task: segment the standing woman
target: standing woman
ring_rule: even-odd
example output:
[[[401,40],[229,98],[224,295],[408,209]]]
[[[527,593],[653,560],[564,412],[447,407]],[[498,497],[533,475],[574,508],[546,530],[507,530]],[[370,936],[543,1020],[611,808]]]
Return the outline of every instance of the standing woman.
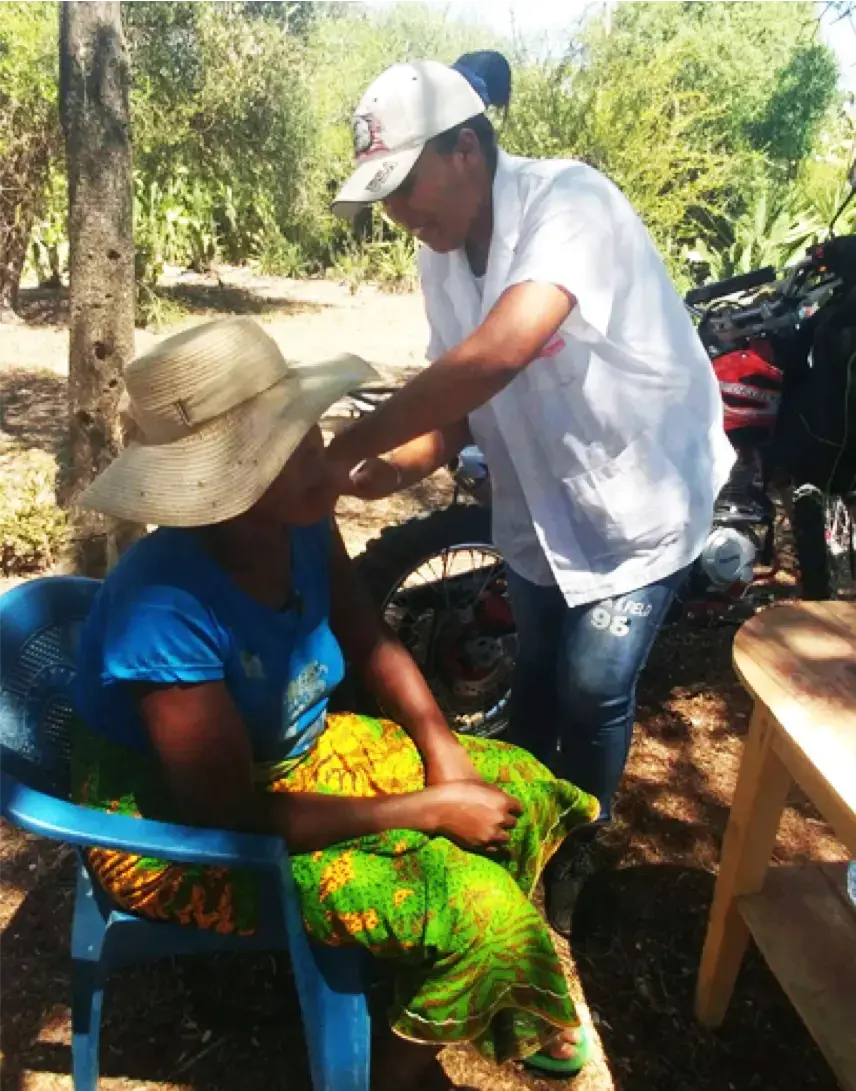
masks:
[[[508,106],[511,71],[500,53],[467,54],[453,68],[431,61],[393,65],[368,88],[353,118],[357,168],[333,205],[345,217],[373,202],[421,242],[420,271],[430,332],[429,366],[375,412],[333,440],[330,454],[351,476],[350,491],[368,500],[407,487],[445,463],[472,438],[482,448],[492,473],[494,542],[507,560],[509,589],[519,635],[519,656],[512,690],[512,737],[601,801],[601,818],[607,821],[631,742],[637,680],[673,597],[708,534],[715,497],[727,478],[734,456],[723,429],[721,407],[712,368],[642,221],[619,190],[599,172],[577,161],[515,158],[500,151],[486,105]],[[573,901],[585,873],[588,855],[580,846],[547,875],[547,910],[554,928],[568,935]]]

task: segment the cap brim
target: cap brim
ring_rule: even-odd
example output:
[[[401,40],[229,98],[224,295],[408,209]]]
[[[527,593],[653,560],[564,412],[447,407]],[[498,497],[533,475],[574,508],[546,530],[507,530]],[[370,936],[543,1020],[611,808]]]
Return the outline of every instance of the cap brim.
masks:
[[[210,525],[237,517],[251,508],[269,488],[301,441],[332,404],[347,393],[378,376],[373,367],[359,357],[348,355],[320,363],[292,368],[287,376],[258,396],[198,428],[192,435],[170,443],[157,444],[131,443],[92,484],[77,501],[81,506],[136,523],[185,527]]]
[[[391,154],[375,156],[360,165],[345,184],[332,204],[332,212],[341,218],[352,219],[366,206],[391,196],[406,179],[422,152],[424,144],[416,147]]]

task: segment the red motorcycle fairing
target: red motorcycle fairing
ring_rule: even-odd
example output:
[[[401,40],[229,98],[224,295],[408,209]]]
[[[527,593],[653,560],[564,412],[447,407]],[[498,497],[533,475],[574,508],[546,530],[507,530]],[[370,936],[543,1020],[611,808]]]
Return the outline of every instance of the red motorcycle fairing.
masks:
[[[766,341],[756,341],[746,348],[723,354],[712,361],[713,366],[719,385],[724,408],[724,425],[727,433],[746,428],[760,428],[772,434],[775,427],[781,398],[783,371],[769,360],[772,351]]]

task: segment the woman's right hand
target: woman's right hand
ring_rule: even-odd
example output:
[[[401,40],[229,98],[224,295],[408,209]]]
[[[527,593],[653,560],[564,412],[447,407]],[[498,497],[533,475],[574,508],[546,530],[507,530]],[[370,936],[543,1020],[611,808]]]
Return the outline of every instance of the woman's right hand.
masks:
[[[427,806],[433,832],[446,837],[468,850],[478,852],[494,852],[504,847],[509,841],[509,830],[513,829],[523,810],[519,802],[496,787],[475,781],[446,783],[425,789],[420,795],[422,803]]]

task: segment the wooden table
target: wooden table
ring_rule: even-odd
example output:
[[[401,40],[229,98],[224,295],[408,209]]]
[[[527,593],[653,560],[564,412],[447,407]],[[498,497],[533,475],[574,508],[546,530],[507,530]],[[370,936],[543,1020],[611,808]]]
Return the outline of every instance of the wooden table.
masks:
[[[846,1091],[856,1091],[856,911],[847,897],[844,884],[845,866],[768,868],[785,800],[793,781],[801,787],[856,859],[856,603],[804,603],[771,608],[751,619],[737,634],[734,647],[734,666],[755,702],[724,843],[697,986],[696,1013],[701,1022],[714,1027],[723,1020],[750,934],[802,1018]]]

